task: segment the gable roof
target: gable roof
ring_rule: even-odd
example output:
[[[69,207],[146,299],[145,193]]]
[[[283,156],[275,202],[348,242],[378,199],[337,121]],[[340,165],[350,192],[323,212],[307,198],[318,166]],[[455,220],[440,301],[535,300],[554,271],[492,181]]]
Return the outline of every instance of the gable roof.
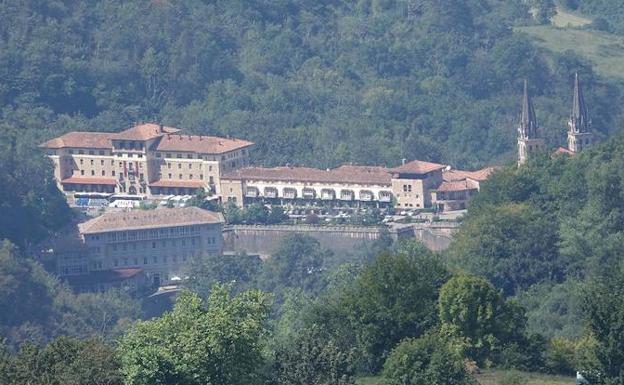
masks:
[[[108,213],[78,225],[81,234],[91,234],[114,231],[146,229],[177,226],[222,223],[224,222],[222,214],[213,212],[196,207],[186,207],[182,208],[163,208],[152,210],[133,210],[129,212],[124,212]]]
[[[444,172],[443,175],[443,181],[457,181],[462,180],[468,178],[480,182],[484,181],[495,171],[495,167],[487,167],[480,170],[472,171],[456,170],[452,169]]]
[[[364,166],[344,165],[337,168],[324,170],[315,168],[303,167],[292,167],[288,166],[284,167],[267,168],[259,167],[245,167],[232,172],[221,177],[221,179],[236,180],[253,180],[276,181],[305,182],[330,183],[342,183],[391,185],[391,176],[385,167],[373,166]]]
[[[168,151],[191,152],[209,154],[220,154],[232,151],[251,146],[255,143],[244,140],[232,138],[224,138],[212,136],[190,135],[185,135],[178,134],[174,135],[163,135],[153,148],[158,151]]]
[[[443,192],[457,191],[474,190],[479,189],[475,182],[468,179],[456,181],[443,181],[434,191]]]
[[[113,147],[110,139],[113,134],[109,133],[91,132],[80,132],[74,131],[52,139],[40,145],[42,147],[53,149],[68,148],[85,148],[106,149],[110,149]]]
[[[446,165],[418,160],[415,160],[404,164],[401,166],[389,169],[390,172],[400,174],[425,174],[434,171],[442,169],[447,167]]]
[[[176,133],[181,130],[173,127],[169,127],[152,123],[146,123],[137,125],[111,136],[111,139],[116,140],[133,140],[144,141],[154,139],[166,134]]]

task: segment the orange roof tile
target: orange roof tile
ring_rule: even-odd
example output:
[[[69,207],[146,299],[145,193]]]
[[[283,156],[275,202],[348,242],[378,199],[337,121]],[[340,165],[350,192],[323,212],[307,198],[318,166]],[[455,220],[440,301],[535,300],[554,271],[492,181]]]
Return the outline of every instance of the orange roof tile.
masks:
[[[85,148],[108,149],[112,148],[112,144],[110,138],[113,134],[109,133],[89,132],[70,132],[58,137],[50,140],[40,145],[40,147],[52,148],[56,149],[63,148]]]
[[[71,177],[66,179],[61,180],[61,184],[79,184],[100,185],[116,185],[116,181],[114,178],[92,177]]]
[[[462,180],[468,178],[478,181],[484,181],[495,171],[495,167],[487,167],[480,170],[473,171],[455,170],[452,169],[444,172],[443,175],[443,180],[448,181],[457,181]]]
[[[304,167],[277,167],[273,168],[251,167],[242,168],[223,176],[222,179],[237,180],[255,180],[278,181],[304,182],[335,183],[372,184],[389,186],[391,183],[391,177],[386,168],[373,166],[362,166],[344,165],[337,168],[324,170],[320,169]]]
[[[446,165],[418,160],[414,160],[405,164],[401,166],[389,169],[390,172],[400,174],[425,174],[434,171],[442,169],[447,167]]]
[[[151,123],[137,125],[116,134],[112,135],[111,139],[116,140],[133,140],[144,141],[157,138],[165,134],[169,134],[178,132],[181,130],[173,127],[169,127]]]
[[[179,188],[177,187],[184,188],[199,188],[204,186],[203,182],[199,181],[187,180],[162,180],[162,179],[150,183],[149,186],[152,187],[168,187]]]
[[[475,183],[469,180],[464,179],[460,181],[443,181],[440,185],[435,191],[445,192],[454,191],[476,190],[478,188]]]
[[[182,208],[164,208],[152,210],[133,210],[129,212],[115,212],[107,213],[83,223],[79,224],[79,229],[82,234],[90,234],[114,231],[146,229],[155,228],[220,223],[224,222],[222,214],[213,212],[196,207],[186,207]]]
[[[233,139],[210,136],[186,135],[175,134],[177,135],[164,135],[155,146],[154,150],[161,151],[171,151],[190,152],[210,154],[220,154],[232,151],[253,145],[255,143],[239,139]]]
[[[559,147],[555,150],[554,154],[557,155],[565,154],[568,155],[573,155],[574,153],[568,149],[563,147]]]

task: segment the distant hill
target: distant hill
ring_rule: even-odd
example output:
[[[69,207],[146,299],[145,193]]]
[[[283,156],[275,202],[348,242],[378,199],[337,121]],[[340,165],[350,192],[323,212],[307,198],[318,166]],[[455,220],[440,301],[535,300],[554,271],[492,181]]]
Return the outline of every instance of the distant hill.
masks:
[[[552,25],[521,26],[515,28],[516,31],[526,33],[534,40],[537,45],[555,53],[562,54],[570,51],[591,63],[597,74],[606,79],[624,80],[624,36],[588,28],[580,28],[589,26],[593,20],[559,8],[558,12],[552,19]]]
[[[607,78],[595,79],[593,66],[581,57],[562,52],[556,56],[539,49],[532,38],[513,33],[512,27],[534,23],[524,2],[489,0],[359,0],[310,0],[123,1],[103,0],[93,7],[65,0],[44,0],[33,2],[2,2],[0,10],[0,70],[0,145],[17,137],[17,145],[32,151],[37,143],[68,130],[119,130],[139,121],[158,121],[188,129],[192,133],[238,136],[256,142],[255,162],[267,165],[300,164],[325,168],[345,163],[397,165],[402,158],[430,160],[468,169],[508,161],[514,158],[516,127],[523,79],[528,78],[547,141],[552,145],[562,144],[574,71],[582,72],[595,129],[605,135],[617,128],[621,107],[619,86]],[[595,64],[602,74],[604,64]],[[619,48],[609,48],[619,56]]]

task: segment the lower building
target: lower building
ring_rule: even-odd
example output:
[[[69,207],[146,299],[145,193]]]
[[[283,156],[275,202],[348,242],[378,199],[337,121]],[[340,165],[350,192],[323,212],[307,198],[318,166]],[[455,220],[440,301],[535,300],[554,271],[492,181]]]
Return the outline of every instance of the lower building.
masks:
[[[77,258],[64,258],[64,266],[59,270],[66,275],[85,275],[95,277],[105,276],[111,272],[130,269],[141,269],[151,284],[158,286],[169,283],[174,283],[183,278],[185,267],[191,258],[210,254],[217,255],[222,253],[222,228],[224,220],[222,215],[195,207],[165,208],[151,210],[133,210],[129,212],[108,213],[78,225],[84,248]],[[80,266],[73,267],[68,264],[73,260]]]
[[[477,171],[472,171],[449,170],[443,173],[443,182],[432,191],[432,200],[439,211],[449,211],[466,209],[471,198],[479,192],[481,183],[487,179],[494,169],[490,167]]]
[[[286,206],[321,205],[339,207],[386,207],[391,206],[401,209],[413,210],[431,208],[439,208],[445,210],[465,209],[467,202],[494,169],[490,168],[477,171],[466,171],[452,170],[446,165],[415,160],[394,168],[346,165],[326,170],[304,167],[277,167],[273,168],[253,167],[244,167],[221,177],[221,197],[224,202],[234,202],[240,207],[256,202]]]
[[[251,203],[258,202],[270,203],[282,205],[303,205],[314,202],[347,206],[363,206],[368,205],[380,207],[390,205],[393,199],[391,177],[385,168],[381,167],[345,165],[337,168],[325,170],[305,167],[278,167],[274,168],[248,167],[237,170],[222,177],[221,184],[222,200],[234,202],[240,206]]]

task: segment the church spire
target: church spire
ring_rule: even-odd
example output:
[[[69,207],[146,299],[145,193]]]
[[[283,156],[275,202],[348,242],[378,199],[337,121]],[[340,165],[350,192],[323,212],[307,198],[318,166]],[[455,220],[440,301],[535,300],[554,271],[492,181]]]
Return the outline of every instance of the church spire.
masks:
[[[571,152],[575,153],[592,144],[593,138],[591,131],[591,122],[585,102],[578,73],[575,73],[574,93],[572,107],[570,117],[568,124],[568,148]]]
[[[524,91],[522,107],[522,112],[520,124],[519,129],[519,138],[529,139],[533,139],[537,137],[537,133],[538,125],[534,108],[528,90],[528,82],[525,78],[524,83]]]
[[[590,131],[591,122],[589,118],[582,91],[578,71],[575,76],[573,103],[569,124],[571,132],[580,133],[584,133]]]
[[[544,145],[544,140],[538,137],[538,124],[535,112],[528,89],[528,83],[526,79],[524,82],[524,91],[522,105],[522,113],[518,129],[518,164],[519,166],[523,164],[534,154],[543,151]]]

